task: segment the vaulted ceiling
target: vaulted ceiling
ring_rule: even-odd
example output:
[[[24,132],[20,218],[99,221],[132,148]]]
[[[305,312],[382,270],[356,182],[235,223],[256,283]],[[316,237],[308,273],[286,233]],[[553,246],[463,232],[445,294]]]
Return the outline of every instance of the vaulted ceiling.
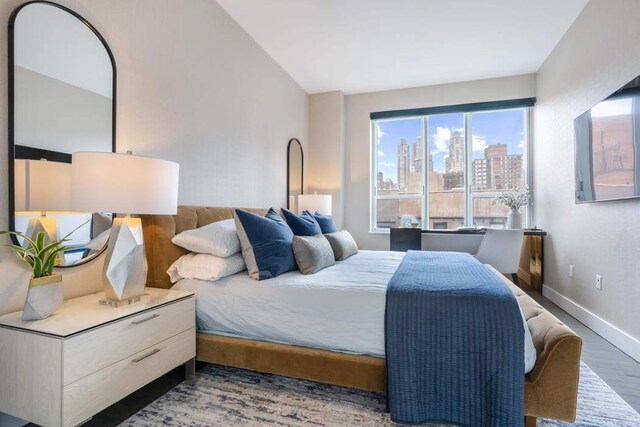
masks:
[[[347,94],[472,80],[536,72],[585,6],[588,0],[304,0],[216,0],[309,94],[340,89]]]

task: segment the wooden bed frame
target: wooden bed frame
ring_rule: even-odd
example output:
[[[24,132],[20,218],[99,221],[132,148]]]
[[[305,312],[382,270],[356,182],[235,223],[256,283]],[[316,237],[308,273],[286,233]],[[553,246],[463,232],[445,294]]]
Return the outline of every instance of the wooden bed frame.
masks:
[[[205,362],[333,384],[367,390],[381,392],[385,390],[386,376],[384,359],[370,356],[349,354],[317,349],[209,334],[197,333],[197,360]],[[506,282],[510,285],[527,319],[538,355],[535,367],[525,378],[525,425],[535,426],[535,416],[571,422],[575,421],[581,345],[581,339],[567,327],[505,278]],[[171,238],[182,231],[197,228],[213,222],[233,218],[235,208],[180,206],[176,216],[142,216],[146,252],[149,265],[147,286],[159,288],[170,288],[171,284],[166,271],[172,263],[187,252],[171,243]],[[246,209],[264,215],[268,209]]]

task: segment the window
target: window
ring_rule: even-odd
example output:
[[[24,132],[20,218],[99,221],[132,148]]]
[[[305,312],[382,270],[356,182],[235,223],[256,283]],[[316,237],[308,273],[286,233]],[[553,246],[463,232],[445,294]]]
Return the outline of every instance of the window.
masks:
[[[392,227],[417,227],[437,229],[453,229],[463,226],[481,226],[493,228],[505,228],[508,208],[492,203],[494,197],[502,191],[519,189],[529,183],[528,149],[530,117],[533,100],[519,100],[521,105],[501,107],[489,102],[491,108],[476,108],[486,104],[471,104],[457,109],[450,107],[397,112],[372,113],[372,184],[371,231],[384,231]],[[522,211],[527,225],[530,220],[530,209],[526,206]]]

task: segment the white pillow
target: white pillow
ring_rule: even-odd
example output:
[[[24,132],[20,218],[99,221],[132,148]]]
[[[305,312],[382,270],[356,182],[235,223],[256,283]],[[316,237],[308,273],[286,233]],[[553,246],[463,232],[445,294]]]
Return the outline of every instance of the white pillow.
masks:
[[[225,258],[218,257],[210,254],[201,254],[191,253],[181,257],[171,265],[167,272],[170,277],[171,282],[174,283],[182,279],[196,279],[212,281],[240,272],[246,269],[245,262],[241,252]]]
[[[108,241],[110,236],[111,228],[109,228],[101,233],[96,237],[85,244],[85,249],[96,250],[100,250],[106,245]]]
[[[173,237],[171,242],[191,252],[206,254],[211,254],[220,257],[227,257],[240,252],[241,246],[234,219],[230,219],[212,223],[199,228],[185,231]]]

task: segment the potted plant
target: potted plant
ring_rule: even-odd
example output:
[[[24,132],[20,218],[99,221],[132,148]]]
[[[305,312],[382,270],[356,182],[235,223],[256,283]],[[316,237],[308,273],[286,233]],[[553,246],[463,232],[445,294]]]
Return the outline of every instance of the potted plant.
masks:
[[[518,229],[522,228],[522,219],[519,210],[523,205],[528,205],[530,198],[530,192],[527,187],[523,187],[517,190],[503,192],[498,194],[492,202],[492,204],[501,204],[510,208],[507,218],[506,228],[511,229]]]
[[[3,231],[0,234],[13,234],[24,239],[23,246],[11,244],[6,245],[30,266],[33,273],[29,283],[29,287],[22,317],[23,320],[35,320],[44,319],[50,315],[63,304],[62,275],[54,274],[53,270],[59,260],[59,255],[70,249],[74,246],[65,246],[64,243],[70,240],[68,236],[87,223],[85,222],[58,241],[48,242],[46,232],[38,232],[34,239],[30,238],[21,232]]]

